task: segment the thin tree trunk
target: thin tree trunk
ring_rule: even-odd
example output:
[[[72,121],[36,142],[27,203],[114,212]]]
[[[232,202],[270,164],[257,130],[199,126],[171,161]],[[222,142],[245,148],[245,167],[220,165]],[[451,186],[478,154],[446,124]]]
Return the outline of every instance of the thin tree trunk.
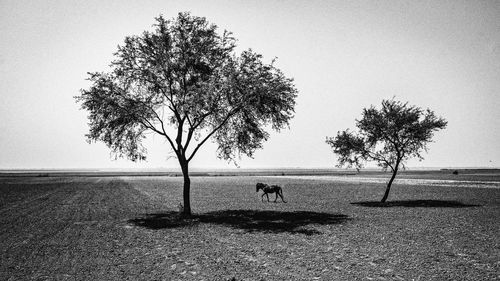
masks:
[[[183,175],[184,180],[183,191],[183,210],[182,214],[186,216],[191,216],[190,195],[190,179],[189,174],[188,163],[184,158],[183,160],[179,160],[181,167],[181,168]]]
[[[382,203],[386,202],[387,198],[388,198],[391,186],[395,178],[398,171],[398,167],[400,162],[400,160],[397,160],[395,167],[393,170],[393,173],[389,182],[386,188],[385,193],[382,199],[381,200]]]

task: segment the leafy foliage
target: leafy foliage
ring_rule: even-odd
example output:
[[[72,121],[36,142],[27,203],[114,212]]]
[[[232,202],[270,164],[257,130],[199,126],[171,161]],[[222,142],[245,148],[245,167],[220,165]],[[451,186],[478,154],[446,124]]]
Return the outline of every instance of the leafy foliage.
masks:
[[[365,161],[375,161],[381,167],[385,169],[389,168],[393,171],[397,170],[399,164],[404,164],[407,159],[415,157],[423,159],[422,152],[427,150],[427,144],[431,142],[435,131],[446,128],[447,122],[442,118],[436,116],[434,112],[393,100],[383,100],[381,110],[372,107],[363,109],[362,118],[356,121],[356,126],[360,131],[356,133],[348,130],[337,133],[336,137],[327,138],[326,142],[330,145],[338,156],[339,167],[345,166],[361,168]]]
[[[286,78],[282,72],[272,64],[262,63],[262,56],[250,50],[245,51],[239,56],[234,55],[235,41],[230,32],[217,33],[217,26],[209,23],[205,18],[192,16],[188,13],[180,13],[175,20],[166,20],[161,16],[157,18],[152,32],[146,31],[141,35],[126,37],[123,45],[119,46],[109,73],[89,73],[90,88],[81,91],[81,95],[76,98],[89,113],[89,131],[87,135],[88,141],[104,141],[118,157],[126,157],[134,161],[146,159],[146,151],[141,142],[147,132],[155,132],[166,138],[182,164],[187,164],[206,141],[213,136],[213,140],[218,143],[218,156],[227,160],[233,160],[241,154],[251,156],[270,135],[264,130],[269,126],[276,130],[286,127],[293,116],[296,92],[292,79]]]

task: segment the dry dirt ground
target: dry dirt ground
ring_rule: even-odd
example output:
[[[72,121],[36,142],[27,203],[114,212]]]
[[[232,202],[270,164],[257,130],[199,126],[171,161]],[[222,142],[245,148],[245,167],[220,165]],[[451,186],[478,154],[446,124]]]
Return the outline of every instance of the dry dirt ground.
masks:
[[[381,205],[375,202],[383,195],[384,183],[349,182],[281,177],[192,177],[192,206],[195,217],[181,220],[177,215],[181,194],[182,179],[174,177],[94,177],[0,178],[0,280],[500,280],[500,189],[457,186],[395,185],[389,198],[390,204]],[[263,203],[254,189],[257,181],[284,185],[284,195],[288,203]]]

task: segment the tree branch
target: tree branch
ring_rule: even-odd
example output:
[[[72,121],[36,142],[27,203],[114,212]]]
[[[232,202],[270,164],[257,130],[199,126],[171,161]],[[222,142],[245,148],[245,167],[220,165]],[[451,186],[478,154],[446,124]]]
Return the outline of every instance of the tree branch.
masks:
[[[394,169],[391,163],[386,159],[382,156],[367,150],[364,150],[364,153],[368,154],[369,157],[376,161],[382,162],[384,163],[392,169],[390,170],[394,170]]]
[[[197,145],[193,151],[190,156],[187,160],[189,162],[194,156],[201,146],[218,130],[224,125],[225,125],[228,120],[241,109],[241,106],[240,106],[228,114],[220,124],[211,132]]]

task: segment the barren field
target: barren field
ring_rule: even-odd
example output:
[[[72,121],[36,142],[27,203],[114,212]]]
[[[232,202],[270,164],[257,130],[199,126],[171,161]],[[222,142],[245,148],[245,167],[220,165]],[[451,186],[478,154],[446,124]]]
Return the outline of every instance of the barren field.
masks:
[[[500,280],[500,184],[498,175],[422,176],[403,176],[393,187],[388,204],[378,204],[385,187],[381,175],[361,176],[246,176],[192,177],[192,206],[195,217],[181,220],[177,214],[181,196],[182,177],[0,177],[0,280]],[[283,185],[286,203],[263,203],[254,189],[257,181]]]

